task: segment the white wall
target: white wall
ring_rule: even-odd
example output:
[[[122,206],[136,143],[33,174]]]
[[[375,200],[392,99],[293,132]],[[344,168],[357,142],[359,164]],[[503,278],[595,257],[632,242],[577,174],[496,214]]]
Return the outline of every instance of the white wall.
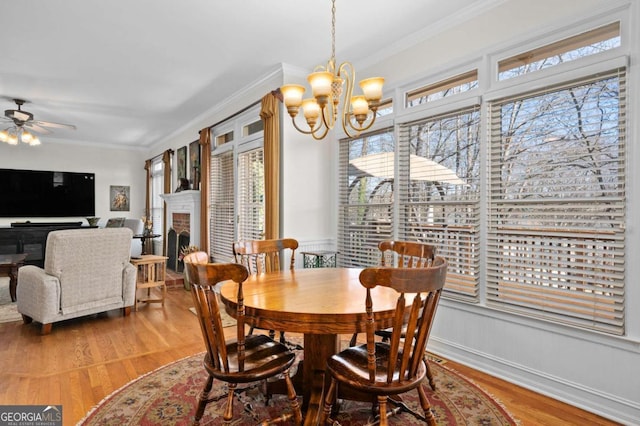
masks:
[[[82,172],[95,173],[95,179],[96,206],[95,216],[102,218],[101,222],[111,217],[125,217],[138,218],[144,214],[145,200],[145,177],[144,162],[147,157],[141,151],[126,149],[116,149],[100,147],[93,147],[90,142],[83,146],[72,144],[66,144],[43,137],[41,146],[32,147],[22,144],[16,146],[0,143],[0,168]],[[130,186],[130,211],[110,211],[109,189],[111,185]],[[83,218],[21,218],[0,218],[0,226],[8,226],[11,222],[29,220],[33,222],[62,221],[76,221]],[[7,199],[0,202],[9,202]]]

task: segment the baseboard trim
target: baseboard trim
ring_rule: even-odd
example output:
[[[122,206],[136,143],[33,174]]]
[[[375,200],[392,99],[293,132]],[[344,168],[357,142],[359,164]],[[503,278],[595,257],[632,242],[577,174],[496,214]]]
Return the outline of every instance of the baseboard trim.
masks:
[[[620,423],[627,425],[640,425],[640,402],[622,399],[618,396],[570,382],[544,372],[536,370],[461,345],[433,335],[430,338],[428,348],[430,352],[468,366],[482,372],[547,396]]]

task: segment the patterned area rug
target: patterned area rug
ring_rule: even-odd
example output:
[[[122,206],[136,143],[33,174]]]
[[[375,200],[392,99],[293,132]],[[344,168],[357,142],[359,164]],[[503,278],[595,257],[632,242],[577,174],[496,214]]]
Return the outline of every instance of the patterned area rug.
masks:
[[[202,365],[203,354],[198,354],[170,364],[131,382],[105,399],[82,420],[78,425],[188,425],[192,423],[197,399],[206,379],[206,374]],[[437,387],[436,393],[426,387],[438,425],[513,425],[518,424],[502,406],[484,391],[459,374],[434,360],[431,364]],[[235,400],[233,425],[245,425],[256,424],[265,418],[288,409],[288,403],[284,395],[274,395],[267,407],[259,387],[244,388]],[[362,425],[372,420],[370,404],[346,401],[342,405],[337,419],[342,426]],[[226,387],[224,383],[214,382],[213,390],[220,399],[207,405],[201,425],[224,425],[222,416],[226,401]],[[390,425],[425,425],[407,412],[389,418]],[[418,402],[417,391],[403,395],[407,405],[421,413]]]

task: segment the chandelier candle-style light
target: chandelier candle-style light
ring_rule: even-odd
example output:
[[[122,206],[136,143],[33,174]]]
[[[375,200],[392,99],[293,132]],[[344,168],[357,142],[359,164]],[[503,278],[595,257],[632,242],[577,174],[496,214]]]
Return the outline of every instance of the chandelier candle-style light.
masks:
[[[312,89],[313,98],[302,99],[305,89],[303,85],[289,84],[281,87],[284,102],[295,128],[302,133],[312,135],[315,140],[322,140],[333,127],[338,119],[338,113],[341,95],[344,95],[342,99],[342,114],[340,118],[344,132],[350,137],[358,136],[361,132],[371,128],[376,118],[376,112],[381,100],[384,78],[378,77],[365,79],[359,82],[363,95],[353,97],[353,87],[355,80],[355,70],[351,63],[345,61],[337,67],[335,57],[335,0],[332,0],[332,48],[331,57],[326,66],[317,66],[313,73],[309,74],[307,79]],[[301,129],[295,121],[301,107],[310,130]]]

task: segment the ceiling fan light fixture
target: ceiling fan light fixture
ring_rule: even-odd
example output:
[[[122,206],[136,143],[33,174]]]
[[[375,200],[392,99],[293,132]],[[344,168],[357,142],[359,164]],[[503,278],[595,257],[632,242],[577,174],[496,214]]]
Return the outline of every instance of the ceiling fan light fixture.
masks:
[[[32,113],[20,109],[27,101],[20,99],[13,99],[18,109],[9,109],[5,110],[5,116],[0,118],[0,120],[10,121],[13,124],[0,132],[0,142],[4,142],[14,146],[20,141],[31,146],[41,145],[39,138],[33,132],[47,134],[51,134],[49,127],[75,130],[76,126],[72,125],[45,121],[35,120]]]
[[[33,141],[34,135],[29,132],[25,130],[22,130],[20,139],[23,143],[27,143],[29,144]]]

